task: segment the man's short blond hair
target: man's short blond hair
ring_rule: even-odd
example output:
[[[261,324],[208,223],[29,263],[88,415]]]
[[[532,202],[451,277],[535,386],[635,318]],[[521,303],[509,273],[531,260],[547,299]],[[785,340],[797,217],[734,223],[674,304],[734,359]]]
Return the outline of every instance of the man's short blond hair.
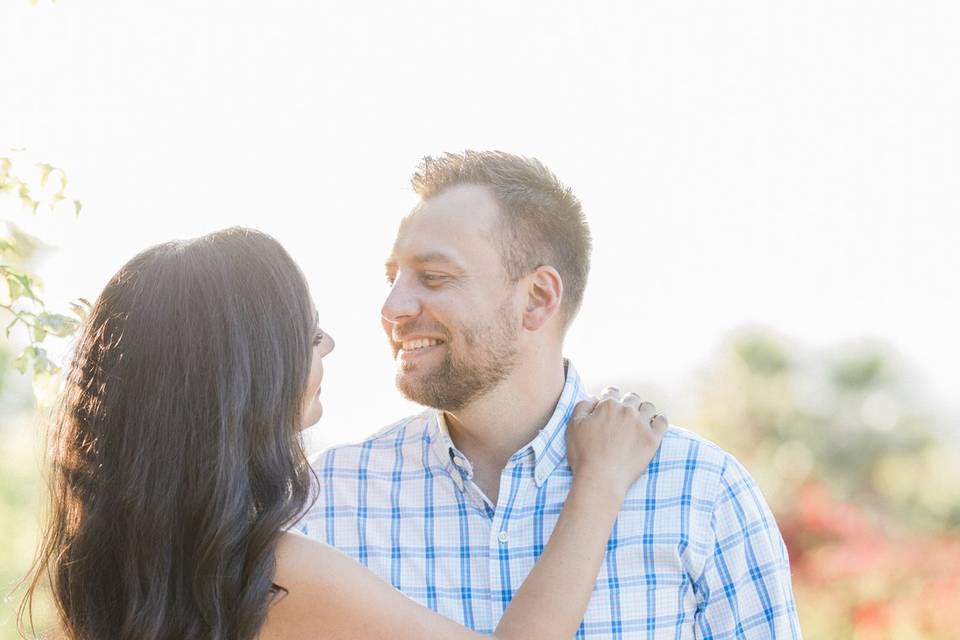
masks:
[[[425,156],[410,180],[414,191],[425,200],[454,185],[472,184],[490,187],[499,207],[501,219],[500,251],[507,273],[516,281],[541,266],[551,266],[557,270],[563,282],[564,291],[561,307],[567,327],[581,306],[590,266],[591,236],[580,202],[540,161],[499,151],[467,151],[460,153],[445,153],[438,157]]]

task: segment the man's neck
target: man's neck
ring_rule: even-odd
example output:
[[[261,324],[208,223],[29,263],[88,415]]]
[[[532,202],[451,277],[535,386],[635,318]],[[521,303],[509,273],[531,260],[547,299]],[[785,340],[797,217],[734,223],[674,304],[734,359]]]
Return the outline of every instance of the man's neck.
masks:
[[[500,474],[512,455],[532,440],[547,423],[554,412],[565,383],[565,369],[560,353],[544,362],[528,363],[526,367],[520,366],[495,389],[462,410],[445,413],[445,419],[453,444],[468,457],[473,468],[474,481],[491,501],[497,502]]]

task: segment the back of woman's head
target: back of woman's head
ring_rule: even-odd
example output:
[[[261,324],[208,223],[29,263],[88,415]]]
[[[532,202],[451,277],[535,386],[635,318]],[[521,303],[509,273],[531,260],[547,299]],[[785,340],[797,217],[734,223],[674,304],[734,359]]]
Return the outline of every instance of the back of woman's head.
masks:
[[[303,276],[285,250],[272,237],[237,227],[192,240],[155,246],[134,257],[110,280],[85,323],[67,381],[62,410],[53,431],[51,486],[52,511],[28,599],[47,576],[71,639],[253,638],[263,620],[271,591],[275,547],[281,529],[303,509],[309,491],[309,470],[299,438],[300,416],[315,327],[315,314]]]

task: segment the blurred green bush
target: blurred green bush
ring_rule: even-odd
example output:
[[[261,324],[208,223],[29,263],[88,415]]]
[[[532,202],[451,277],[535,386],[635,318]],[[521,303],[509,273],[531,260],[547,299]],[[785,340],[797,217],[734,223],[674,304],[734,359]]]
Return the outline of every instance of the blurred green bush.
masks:
[[[0,610],[0,640],[13,640],[19,637],[16,630],[16,612],[22,590],[13,591],[32,562],[38,538],[42,486],[40,470],[41,454],[30,379],[15,372],[12,365],[13,357],[0,343],[0,530],[4,540],[0,547]],[[39,629],[50,619],[50,610],[41,607],[35,614]]]
[[[697,394],[698,404],[690,423],[696,430],[735,454],[758,480],[776,513],[791,556],[795,590],[805,637],[813,639],[954,639],[960,637],[955,617],[960,598],[960,449],[955,440],[960,434],[924,409],[908,371],[892,349],[880,342],[863,342],[819,354],[792,344],[769,331],[753,329],[732,336],[706,371]]]

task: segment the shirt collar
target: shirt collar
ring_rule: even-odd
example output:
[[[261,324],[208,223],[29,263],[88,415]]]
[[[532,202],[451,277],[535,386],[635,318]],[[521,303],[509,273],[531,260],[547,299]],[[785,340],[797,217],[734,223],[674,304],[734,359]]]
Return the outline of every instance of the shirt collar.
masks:
[[[511,462],[517,461],[525,456],[532,450],[534,461],[534,480],[539,488],[566,457],[566,441],[565,432],[574,408],[579,401],[589,397],[572,363],[568,360],[564,360],[566,373],[565,383],[554,411],[547,423],[532,441],[511,456]],[[454,445],[450,436],[442,411],[435,410],[432,422],[438,434],[434,442],[438,453],[445,466],[451,466],[452,461],[459,458],[464,465],[463,469],[468,475],[472,475],[470,463]],[[459,475],[453,468],[454,475]]]

